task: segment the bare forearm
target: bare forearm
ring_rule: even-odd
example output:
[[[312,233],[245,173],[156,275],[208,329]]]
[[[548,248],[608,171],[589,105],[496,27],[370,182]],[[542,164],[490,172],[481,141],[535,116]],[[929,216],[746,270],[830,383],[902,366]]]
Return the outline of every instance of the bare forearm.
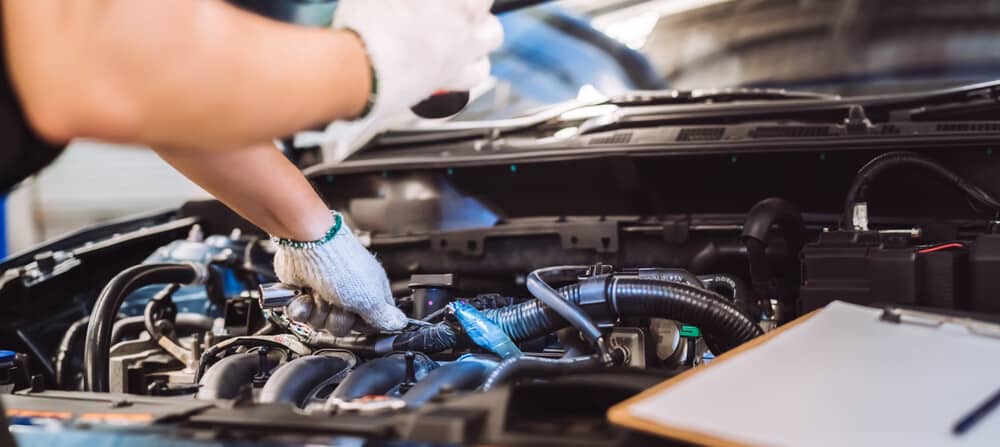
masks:
[[[196,150],[211,149],[234,149],[285,135],[318,124],[354,116],[362,110],[371,87],[368,61],[360,41],[350,33],[306,28],[278,23],[243,11],[219,1],[195,0],[35,0],[3,2],[5,42],[15,87],[32,123],[50,140],[87,137]]]
[[[326,205],[298,169],[290,162],[269,142],[252,146],[236,152],[222,152],[195,154],[186,151],[157,149],[161,157],[179,171],[247,219],[272,235],[303,241],[319,239],[332,225],[332,218]]]

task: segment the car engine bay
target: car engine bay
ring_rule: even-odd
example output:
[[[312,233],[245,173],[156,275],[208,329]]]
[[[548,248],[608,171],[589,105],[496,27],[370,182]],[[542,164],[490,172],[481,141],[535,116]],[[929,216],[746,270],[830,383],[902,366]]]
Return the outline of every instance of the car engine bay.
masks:
[[[339,338],[290,320],[287,306],[310,292],[278,283],[271,265],[274,247],[266,236],[215,201],[189,203],[177,210],[87,229],[7,260],[1,267],[0,294],[8,309],[0,327],[0,341],[6,350],[3,384],[13,394],[3,400],[13,421],[167,428],[179,436],[237,439],[330,435],[420,442],[528,444],[558,440],[568,445],[651,445],[661,441],[609,425],[603,417],[608,407],[665,379],[689,370],[834,300],[995,315],[1000,309],[994,270],[1000,259],[995,178],[984,174],[996,163],[991,150],[960,148],[933,151],[835,150],[634,157],[601,157],[552,162],[377,171],[315,172],[309,176],[333,208],[340,209],[387,270],[397,302],[411,320],[405,331],[389,334],[357,332]]]

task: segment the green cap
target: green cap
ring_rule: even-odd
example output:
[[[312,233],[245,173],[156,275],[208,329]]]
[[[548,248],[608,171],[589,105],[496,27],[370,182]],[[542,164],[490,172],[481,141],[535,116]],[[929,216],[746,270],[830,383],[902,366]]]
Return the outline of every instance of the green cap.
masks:
[[[696,338],[701,336],[701,332],[699,328],[694,326],[685,325],[680,328],[680,336],[688,338]]]

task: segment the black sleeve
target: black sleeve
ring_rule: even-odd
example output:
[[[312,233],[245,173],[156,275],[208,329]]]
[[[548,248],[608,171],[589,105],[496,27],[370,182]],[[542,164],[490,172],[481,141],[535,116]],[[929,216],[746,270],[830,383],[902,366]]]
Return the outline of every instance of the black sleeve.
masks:
[[[45,143],[28,125],[11,83],[6,60],[2,45],[0,45],[0,195],[4,194],[27,177],[48,165],[61,153],[63,147]],[[0,36],[5,37],[2,27],[2,20],[0,20]]]

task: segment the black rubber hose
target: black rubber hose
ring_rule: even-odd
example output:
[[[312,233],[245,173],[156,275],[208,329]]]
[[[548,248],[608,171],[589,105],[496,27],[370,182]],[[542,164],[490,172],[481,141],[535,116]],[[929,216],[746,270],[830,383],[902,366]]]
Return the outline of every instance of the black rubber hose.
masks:
[[[706,334],[706,339],[715,340],[712,352],[718,355],[763,333],[760,327],[732,303],[716,293],[684,284],[625,277],[612,277],[607,282],[603,292],[607,302],[614,314],[620,317],[657,317],[673,319],[697,326]],[[567,323],[555,312],[539,301],[531,301],[516,305],[483,312],[517,342],[537,337],[565,327]],[[578,283],[561,288],[560,293],[567,301],[575,304],[581,302],[582,284]]]
[[[55,361],[56,383],[59,388],[63,389],[68,386],[73,379],[70,373],[69,363],[74,345],[81,339],[85,332],[89,321],[89,315],[78,320],[71,324],[62,338],[58,347]]]
[[[90,319],[89,315],[74,322],[67,330],[63,337],[57,350],[55,365],[57,386],[61,388],[67,387],[73,379],[71,375],[72,371],[69,363],[74,346],[83,338]],[[175,324],[178,330],[201,331],[211,330],[213,323],[213,319],[202,314],[188,313],[182,313],[177,316]],[[122,318],[116,321],[112,328],[111,342],[112,346],[130,333],[138,332],[144,328],[144,316],[139,316]]]
[[[648,269],[640,269],[637,276],[644,279],[653,279],[663,281],[678,283],[682,283],[698,287],[704,286],[703,281],[688,270],[680,269],[671,269],[652,268]]]
[[[593,302],[588,309],[601,314],[610,314],[620,317],[657,317],[674,319],[697,326],[702,329],[715,354],[719,354],[761,334],[761,329],[731,301],[714,292],[683,284],[631,277],[594,278],[605,283],[595,289],[601,295],[587,300]],[[319,333],[309,344],[315,347],[328,347],[355,350],[365,355],[378,354],[393,350],[409,350],[428,353],[443,351],[455,347],[459,340],[454,329],[446,324],[439,324],[392,336],[368,336],[334,337]],[[568,326],[567,320],[538,299],[519,304],[481,312],[515,341],[525,341],[545,335]],[[559,294],[566,302],[578,305],[583,300],[584,288],[578,283],[561,288]]]
[[[309,397],[321,388],[328,385],[342,373],[351,367],[354,363],[342,358],[324,355],[312,355],[298,358],[278,368],[268,380],[262,389],[259,398],[260,403],[289,403],[301,408],[305,406]]]
[[[623,278],[614,283],[618,314],[625,316],[661,316],[698,326],[706,335],[706,340],[714,340],[717,346],[712,347],[714,354],[718,355],[763,334],[762,329],[745,314],[716,294],[685,285],[658,283],[645,280]]]
[[[260,373],[261,354],[257,352],[250,352],[230,355],[211,366],[201,378],[196,398],[204,400],[227,400],[239,397],[245,387]],[[265,367],[268,371],[277,365],[279,357],[264,354],[265,360]]]
[[[192,264],[143,264],[126,269],[113,278],[102,291],[97,300],[88,325],[84,350],[84,381],[86,390],[94,392],[107,392],[109,388],[108,380],[109,354],[112,327],[122,303],[129,294],[142,287],[154,284],[189,284],[203,282],[204,276],[203,270]]]
[[[1000,212],[1000,202],[989,193],[980,187],[969,182],[942,165],[914,152],[899,151],[883,154],[871,160],[860,169],[855,176],[850,186],[845,200],[842,221],[842,229],[853,230],[853,208],[856,203],[867,201],[868,190],[876,177],[888,170],[895,167],[907,165],[922,168],[935,174],[956,186],[971,198],[987,206],[996,211]]]
[[[774,226],[781,228],[782,234],[788,245],[789,253],[798,253],[805,241],[805,226],[800,211],[792,202],[779,198],[769,198],[756,203],[748,213],[743,227],[742,238],[752,238],[766,243]]]
[[[482,384],[491,370],[486,364],[475,361],[457,361],[439,367],[429,373],[412,388],[402,396],[408,407],[421,406],[441,393],[445,388],[458,391],[474,390]]]
[[[778,198],[769,198],[759,202],[749,211],[745,221],[741,239],[746,247],[750,273],[753,289],[767,298],[774,298],[786,301],[792,297],[778,287],[777,279],[773,277],[766,253],[772,229],[776,226],[780,228],[790,256],[797,256],[805,243],[806,233],[805,225],[800,212],[794,204],[786,200]]]
[[[405,377],[406,363],[403,355],[392,355],[367,362],[358,367],[334,390],[329,399],[331,401],[339,400],[348,401],[371,395],[383,395],[403,381]]]
[[[537,377],[554,377],[558,376],[604,369],[605,365],[602,361],[594,356],[587,356],[556,359],[527,356],[509,358],[500,363],[490,374],[483,383],[481,390],[488,391],[495,387],[526,376]]]
[[[585,271],[590,268],[586,266],[559,266],[535,270],[528,275],[526,281],[526,287],[532,295],[552,309],[572,326],[580,331],[582,336],[593,345],[606,363],[610,361],[609,352],[600,330],[591,318],[579,307],[575,303],[565,299],[560,293],[547,284],[542,278],[543,275],[573,271]]]
[[[111,335],[111,346],[119,342],[125,337],[136,336],[140,331],[145,330],[144,316],[135,316],[122,318],[115,322],[112,328]],[[179,313],[176,318],[175,326],[178,331],[184,330],[192,332],[201,332],[210,331],[214,324],[214,319],[208,316],[201,314],[187,312]]]
[[[710,274],[708,275],[698,275],[698,280],[709,290],[731,298],[736,302],[744,302],[749,300],[751,295],[748,285],[740,278],[734,275],[722,274]]]
[[[751,291],[748,285],[738,276],[725,274],[712,274],[698,276],[698,278],[707,289],[733,299],[731,300],[745,313],[751,316],[759,315],[759,309],[753,300]]]
[[[497,309],[482,310],[482,314],[503,329],[505,333],[515,341],[524,341],[540,337],[567,326],[567,322],[553,310],[538,300],[531,300],[522,303]],[[566,298],[572,300],[574,296]]]

